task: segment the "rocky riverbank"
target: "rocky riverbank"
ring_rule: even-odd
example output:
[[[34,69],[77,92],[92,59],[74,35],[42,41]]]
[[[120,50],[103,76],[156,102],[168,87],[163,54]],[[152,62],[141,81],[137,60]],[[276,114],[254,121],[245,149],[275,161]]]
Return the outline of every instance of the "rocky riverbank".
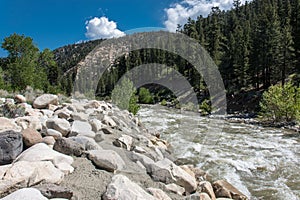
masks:
[[[265,121],[261,120],[256,117],[253,117],[256,115],[227,115],[229,116],[224,117],[225,120],[232,123],[241,123],[255,125],[265,127],[276,128],[280,128],[285,129],[291,131],[291,133],[300,133],[300,123],[292,122],[281,122]]]
[[[57,95],[44,94],[36,98],[32,104],[28,104],[24,96],[18,95],[13,99],[3,99],[2,110],[8,118],[0,116],[0,196],[1,200],[30,199],[40,200],[57,198],[64,199],[102,199],[106,200],[127,199],[157,199],[161,200],[178,199],[200,199],[204,200],[247,199],[244,195],[225,180],[211,182],[208,174],[202,170],[191,165],[179,165],[171,152],[171,147],[167,141],[161,140],[158,133],[148,131],[136,117],[127,111],[122,111],[113,105],[104,101],[88,100],[71,100],[67,103],[59,102]]]

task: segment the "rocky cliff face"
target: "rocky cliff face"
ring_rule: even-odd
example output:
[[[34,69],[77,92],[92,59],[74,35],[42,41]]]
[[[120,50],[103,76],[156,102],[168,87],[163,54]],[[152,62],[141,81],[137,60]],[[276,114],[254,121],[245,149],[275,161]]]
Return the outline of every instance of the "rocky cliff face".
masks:
[[[72,99],[69,103],[59,103],[57,95],[44,94],[35,99],[32,105],[26,103],[26,99],[20,95],[16,96],[15,100],[4,99],[3,105],[16,103],[20,107],[24,108],[24,116],[16,115],[12,118],[0,117],[0,194],[3,200],[18,199],[51,199],[55,198],[68,199],[102,199],[106,200],[125,199],[209,199],[213,200],[223,196],[230,199],[248,199],[226,181],[219,181],[212,184],[206,180],[207,174],[200,169],[190,165],[177,165],[170,151],[170,146],[167,141],[160,139],[158,133],[151,133],[140,123],[139,119],[127,111],[121,110],[107,102],[83,99],[79,100]]]

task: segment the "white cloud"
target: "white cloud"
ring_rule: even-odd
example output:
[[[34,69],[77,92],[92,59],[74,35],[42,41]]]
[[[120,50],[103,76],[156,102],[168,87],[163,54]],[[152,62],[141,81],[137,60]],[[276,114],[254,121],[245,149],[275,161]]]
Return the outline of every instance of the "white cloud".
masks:
[[[183,0],[179,3],[171,4],[170,8],[166,8],[165,11],[167,15],[167,19],[164,23],[166,27],[169,31],[175,32],[178,24],[182,25],[186,23],[188,18],[190,17],[193,19],[200,15],[204,16],[204,17],[208,15],[211,11],[211,7],[217,6],[222,10],[227,10],[231,8],[233,4],[233,0],[209,0],[211,1],[203,0]],[[244,4],[246,0],[241,0],[242,4]]]
[[[117,28],[117,24],[113,21],[109,21],[108,18],[104,17],[98,18],[99,17],[94,17],[94,18],[86,22],[86,31],[85,36],[90,39],[98,39],[103,38],[101,39],[114,38],[121,37],[125,35],[126,34],[118,29]]]

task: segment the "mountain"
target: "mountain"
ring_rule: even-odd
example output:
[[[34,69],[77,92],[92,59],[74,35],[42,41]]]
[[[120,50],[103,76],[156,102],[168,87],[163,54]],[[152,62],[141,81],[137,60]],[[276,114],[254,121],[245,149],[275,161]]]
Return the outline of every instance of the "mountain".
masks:
[[[229,112],[239,111],[243,111],[247,112],[259,109],[258,103],[263,92],[270,86],[280,82],[283,84],[288,80],[293,78],[295,83],[299,85],[300,65],[300,4],[299,0],[255,0],[242,6],[240,0],[234,0],[234,9],[227,11],[221,11],[218,7],[214,7],[208,17],[199,16],[196,20],[190,19],[178,29],[178,32],[183,33],[196,40],[208,51],[211,57],[217,65],[222,76],[226,88],[229,107]],[[137,66],[147,63],[157,63],[164,64],[171,67],[184,75],[191,84],[196,92],[199,100],[201,101],[209,97],[205,83],[203,79],[187,61],[172,53],[156,49],[145,49],[138,51],[134,51],[125,56],[117,58],[111,65],[110,71],[103,72],[104,74],[98,84],[97,94],[100,96],[108,96],[116,83],[123,74]],[[101,41],[93,41],[80,44],[63,47],[55,50],[56,59],[63,72],[71,69],[84,59],[89,52],[101,42]],[[159,96],[161,91],[166,89],[153,84],[147,86],[151,91]],[[169,91],[163,97],[172,96]],[[118,51],[117,48],[111,51]]]

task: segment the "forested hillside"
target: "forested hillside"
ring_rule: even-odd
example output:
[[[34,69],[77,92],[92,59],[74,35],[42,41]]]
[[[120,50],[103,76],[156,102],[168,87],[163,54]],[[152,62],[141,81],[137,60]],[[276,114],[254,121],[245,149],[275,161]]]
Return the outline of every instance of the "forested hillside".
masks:
[[[235,8],[229,11],[222,11],[217,7],[213,7],[211,12],[207,18],[200,16],[195,20],[189,19],[187,24],[183,25],[178,25],[178,32],[183,33],[197,40],[207,50],[214,61],[218,66],[224,81],[227,92],[228,100],[229,112],[237,111],[242,112],[259,111],[259,102],[263,92],[272,85],[279,83],[283,84],[287,81],[292,79],[295,85],[299,85],[300,75],[300,0],[256,0],[241,6],[240,0],[235,0],[233,4]],[[99,87],[98,95],[109,95],[115,81],[127,70],[144,63],[159,63],[171,66],[185,76],[186,76],[196,92],[200,101],[208,97],[208,93],[206,90],[203,80],[196,71],[189,63],[178,56],[159,50],[149,49],[145,50],[132,52],[127,58],[123,57],[116,61],[117,65],[104,79]],[[171,96],[163,92],[166,90],[155,85],[147,87],[153,92]]]
[[[183,33],[196,40],[206,49],[219,68],[227,91],[229,112],[250,112],[259,110],[259,102],[263,92],[272,85],[281,83],[283,86],[287,81],[292,80],[294,85],[299,87],[300,79],[300,0],[255,0],[242,6],[240,0],[234,0],[233,4],[234,8],[228,11],[222,11],[217,7],[213,7],[208,17],[199,16],[195,19],[189,19],[185,25],[178,25],[178,34]],[[1,47],[9,51],[9,57],[0,59],[1,71],[0,87],[11,90],[21,90],[28,84],[41,89],[64,92],[69,95],[72,91],[77,69],[77,64],[85,58],[103,39],[65,46],[57,49],[52,52],[48,50],[41,52],[32,44],[32,39],[21,36],[12,35],[3,42]],[[191,64],[179,56],[157,49],[143,49],[138,51],[134,51],[125,56],[118,58],[111,67],[111,70],[105,72],[98,84],[97,96],[103,98],[110,95],[114,86],[121,76],[129,70],[142,64],[149,63],[159,63],[172,67],[186,77],[196,92],[200,102],[209,100],[209,94],[204,81]],[[170,91],[158,85],[147,85],[147,87],[154,96],[154,101],[161,101],[165,99],[171,101],[174,97]],[[11,46],[18,46],[21,42],[22,48],[11,48]],[[24,71],[23,75],[17,74]],[[31,78],[30,73],[35,74]]]
[[[243,90],[254,89],[258,90],[262,88],[266,89],[271,85],[281,81],[283,85],[285,80],[292,74],[300,75],[300,0],[256,0],[241,6],[240,0],[234,0],[234,9],[227,12],[222,11],[217,7],[212,8],[210,15],[206,18],[200,16],[195,20],[189,19],[188,23],[181,27],[179,27],[179,31],[199,41],[201,45],[207,49],[211,56],[218,65],[229,93],[235,93]]]

